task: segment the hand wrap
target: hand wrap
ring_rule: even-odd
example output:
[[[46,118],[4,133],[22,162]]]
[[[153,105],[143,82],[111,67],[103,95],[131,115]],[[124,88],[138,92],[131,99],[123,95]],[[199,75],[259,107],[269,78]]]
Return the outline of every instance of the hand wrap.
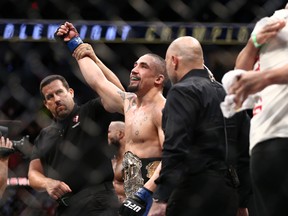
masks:
[[[68,47],[71,53],[73,53],[76,48],[81,44],[83,43],[82,39],[78,36],[77,36],[73,38],[67,42],[66,43],[66,44]]]

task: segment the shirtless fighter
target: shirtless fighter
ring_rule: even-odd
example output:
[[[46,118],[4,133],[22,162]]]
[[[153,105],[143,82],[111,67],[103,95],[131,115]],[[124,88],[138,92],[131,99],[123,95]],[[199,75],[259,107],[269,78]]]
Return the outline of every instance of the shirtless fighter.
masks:
[[[162,111],[166,100],[162,94],[165,81],[167,77],[165,64],[165,60],[159,56],[154,54],[146,54],[140,57],[135,63],[130,75],[130,84],[127,88],[128,92],[124,92],[106,79],[107,75],[112,73],[98,58],[89,44],[84,44],[74,26],[70,22],[66,22],[60,26],[56,33],[60,37],[66,42],[68,47],[77,61],[82,74],[89,85],[101,97],[103,105],[108,112],[117,112],[125,115],[125,134],[126,140],[123,164],[124,168],[124,187],[127,198],[123,203],[120,209],[120,215],[130,215],[131,211],[137,215],[147,215],[151,205],[152,199],[151,195],[156,188],[154,181],[158,178],[161,167],[161,158],[164,135],[162,128]]]

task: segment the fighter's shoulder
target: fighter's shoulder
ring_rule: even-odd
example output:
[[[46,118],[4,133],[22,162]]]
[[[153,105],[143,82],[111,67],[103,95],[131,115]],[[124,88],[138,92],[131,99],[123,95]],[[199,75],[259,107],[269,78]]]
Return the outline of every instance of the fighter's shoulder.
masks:
[[[156,101],[158,102],[154,105],[156,106],[156,110],[160,110],[162,113],[162,111],[164,107],[166,102],[166,98],[163,96],[162,96],[158,98],[157,99]]]
[[[163,110],[165,105],[166,99],[165,100],[159,101],[153,106],[151,113],[152,118],[155,124],[157,125],[161,124]]]
[[[136,99],[137,97],[138,96],[134,93],[130,92],[124,92],[125,99],[129,99],[127,100],[132,99]]]
[[[135,109],[137,96],[136,95],[136,94],[128,92],[125,92],[125,93],[122,98],[123,98],[124,108],[126,115],[129,110],[130,112],[132,108]]]

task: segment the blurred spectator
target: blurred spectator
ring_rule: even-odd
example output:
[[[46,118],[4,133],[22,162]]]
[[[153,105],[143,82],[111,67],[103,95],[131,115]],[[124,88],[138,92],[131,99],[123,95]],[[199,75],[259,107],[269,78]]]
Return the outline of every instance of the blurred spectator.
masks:
[[[108,144],[114,149],[114,156],[112,160],[112,162],[114,173],[114,179],[113,183],[114,187],[119,199],[119,200],[121,204],[124,200],[126,196],[124,191],[123,168],[122,164],[124,152],[125,152],[125,123],[122,121],[112,121],[109,126],[108,131]]]

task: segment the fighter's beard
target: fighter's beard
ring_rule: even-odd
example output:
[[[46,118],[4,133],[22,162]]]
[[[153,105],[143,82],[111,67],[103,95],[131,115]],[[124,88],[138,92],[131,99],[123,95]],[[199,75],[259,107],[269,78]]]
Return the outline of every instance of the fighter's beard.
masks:
[[[135,85],[129,85],[127,88],[128,93],[129,92],[133,92],[134,93],[138,91],[139,87],[138,85],[134,86]]]
[[[121,144],[120,143],[117,139],[111,139],[110,145],[114,146],[119,149]]]
[[[111,143],[109,145],[109,153],[111,157],[117,157],[119,152],[120,146],[120,142],[117,140],[111,140]]]

